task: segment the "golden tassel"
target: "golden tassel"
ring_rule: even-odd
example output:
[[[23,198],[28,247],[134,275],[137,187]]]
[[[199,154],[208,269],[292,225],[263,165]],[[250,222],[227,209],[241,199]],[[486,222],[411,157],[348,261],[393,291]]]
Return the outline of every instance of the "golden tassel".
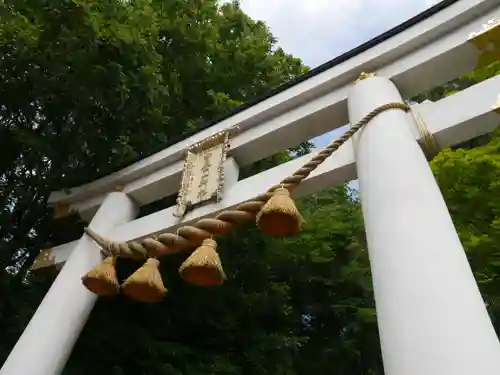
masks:
[[[212,239],[205,239],[200,247],[197,248],[186,260],[179,268],[179,272],[182,278],[187,282],[193,285],[200,286],[217,286],[222,284],[226,278],[226,276],[223,270],[220,258],[216,251],[217,245],[216,241]]]
[[[299,233],[304,220],[297,209],[294,202],[290,196],[289,192],[286,188],[280,187],[274,191],[273,195],[266,203],[256,217],[258,226],[268,235],[276,237],[282,237],[291,236]]]
[[[109,296],[116,295],[119,291],[119,286],[115,266],[115,258],[111,256],[104,259],[103,263],[98,264],[85,275],[82,278],[83,285],[90,291],[101,296]]]
[[[158,302],[164,297],[167,291],[164,286],[162,280],[158,267],[159,267],[159,261],[153,258],[149,258],[144,265],[137,270],[122,284],[122,288],[125,294],[134,299],[141,302]]]

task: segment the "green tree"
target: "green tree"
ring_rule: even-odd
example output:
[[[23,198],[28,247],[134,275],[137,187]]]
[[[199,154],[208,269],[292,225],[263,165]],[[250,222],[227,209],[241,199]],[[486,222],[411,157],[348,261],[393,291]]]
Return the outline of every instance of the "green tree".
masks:
[[[0,174],[2,207],[0,220],[15,225],[0,225],[1,267],[8,267],[19,250],[25,248],[19,256],[32,258],[35,254],[33,244],[24,242],[29,233],[37,233],[32,240],[46,242],[50,237],[42,221],[50,220],[45,202],[50,191],[81,185],[176,141],[208,121],[302,73],[305,69],[299,60],[275,48],[275,41],[264,23],[252,21],[242,12],[237,3],[218,6],[216,1],[205,0],[145,1],[127,1],[43,0],[39,1],[5,1],[0,6],[1,21],[0,32],[0,59],[2,144],[7,152],[3,155]]]
[[[499,181],[500,177],[500,135],[497,131],[490,142],[483,146],[471,149],[446,150],[433,160],[432,166],[439,184],[442,190],[477,281],[488,306],[489,311],[498,332],[500,333],[500,204],[497,198],[500,187]]]
[[[239,104],[248,102],[307,70],[300,61],[276,47],[276,42],[264,23],[254,21],[244,14],[237,3],[219,5],[215,0],[127,1],[53,0],[29,1],[9,0],[0,3],[0,145],[2,149],[0,168],[0,284],[3,293],[0,303],[1,357],[5,357],[41,297],[34,289],[45,289],[51,278],[45,283],[25,274],[40,248],[74,239],[81,235],[82,224],[73,218],[62,223],[52,221],[52,213],[45,205],[51,191],[77,186],[107,174],[145,155],[174,143],[218,116],[222,116]],[[267,160],[277,162],[287,155],[278,155]]]
[[[432,162],[431,166],[444,196],[484,299],[496,330],[500,335],[500,254],[499,239],[500,207],[497,199],[499,186],[498,181],[500,174],[500,133],[496,131],[442,151]],[[449,91],[438,89],[424,95],[432,96],[437,100],[445,96],[451,95],[484,80],[500,74],[500,61],[477,70],[455,80],[454,89]]]

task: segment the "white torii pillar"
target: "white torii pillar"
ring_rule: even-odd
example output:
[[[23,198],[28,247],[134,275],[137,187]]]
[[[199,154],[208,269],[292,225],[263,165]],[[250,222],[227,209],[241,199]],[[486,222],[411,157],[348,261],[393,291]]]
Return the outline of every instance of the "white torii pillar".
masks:
[[[0,375],[57,375],[61,373],[85,323],[97,299],[96,295],[88,291],[81,283],[81,277],[103,259],[96,245],[88,236],[84,235],[80,240],[51,287],[1,369]],[[133,201],[125,194],[121,192],[113,192],[106,197],[90,224],[93,229],[100,233],[105,233],[116,226],[124,224],[132,220],[136,217],[138,210]]]
[[[386,375],[500,375],[500,345],[447,208],[430,168],[412,132],[411,126],[415,126],[410,114],[398,109],[393,109],[380,114],[355,136],[354,141],[356,163],[372,273],[383,362]],[[396,87],[388,78],[372,77],[355,82],[348,99],[350,123],[354,124],[376,107],[391,102],[403,102],[402,98]]]

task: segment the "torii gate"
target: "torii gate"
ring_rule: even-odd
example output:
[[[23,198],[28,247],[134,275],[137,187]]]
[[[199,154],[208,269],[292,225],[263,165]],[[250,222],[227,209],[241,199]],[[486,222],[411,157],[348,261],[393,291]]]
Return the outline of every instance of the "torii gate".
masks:
[[[446,0],[381,36],[315,69],[253,105],[245,107],[195,135],[108,176],[74,189],[69,193],[53,192],[49,203],[79,213],[96,232],[117,241],[129,241],[164,232],[175,232],[177,228],[244,202],[282,180],[311,158],[307,155],[238,182],[238,168],[348,123],[354,124],[375,108],[403,100],[500,58],[500,26],[493,20],[500,19],[500,0]],[[500,346],[445,203],[420,147],[431,135],[439,148],[447,147],[491,131],[500,124],[500,75],[437,102],[426,102],[412,106],[412,114],[396,109],[381,113],[329,158],[294,191],[295,196],[308,194],[358,178],[373,279],[384,368],[387,375],[491,375],[500,373]],[[0,375],[60,375],[97,298],[82,286],[81,276],[102,260],[98,246],[86,235],[79,240],[47,250],[37,261],[35,268],[60,264],[64,266],[0,371]],[[225,179],[223,198],[218,202],[196,208],[179,218],[174,215],[176,206],[134,220],[140,206],[175,193],[180,183],[186,149],[211,135],[235,127],[239,127],[224,165]],[[376,71],[360,78],[360,73]]]

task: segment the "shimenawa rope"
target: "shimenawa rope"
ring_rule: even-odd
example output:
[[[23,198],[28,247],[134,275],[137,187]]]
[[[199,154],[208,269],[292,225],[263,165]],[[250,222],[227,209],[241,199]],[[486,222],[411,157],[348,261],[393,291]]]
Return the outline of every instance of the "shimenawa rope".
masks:
[[[239,205],[232,209],[226,210],[218,214],[213,218],[204,218],[199,220],[193,225],[186,225],[179,228],[176,233],[165,233],[135,241],[125,242],[120,243],[111,241],[98,234],[89,228],[85,228],[85,232],[101,246],[105,254],[127,258],[146,259],[185,250],[199,245],[206,239],[219,235],[227,233],[236,226],[250,220],[255,220],[257,214],[268,200],[272,197],[275,190],[282,186],[291,192],[322,163],[337,150],[365,125],[382,112],[392,109],[401,109],[408,112],[412,107],[404,103],[393,102],[382,105],[376,108],[368,114],[339,138],[333,141],[293,174],[282,181],[277,185],[272,186],[267,192]]]

